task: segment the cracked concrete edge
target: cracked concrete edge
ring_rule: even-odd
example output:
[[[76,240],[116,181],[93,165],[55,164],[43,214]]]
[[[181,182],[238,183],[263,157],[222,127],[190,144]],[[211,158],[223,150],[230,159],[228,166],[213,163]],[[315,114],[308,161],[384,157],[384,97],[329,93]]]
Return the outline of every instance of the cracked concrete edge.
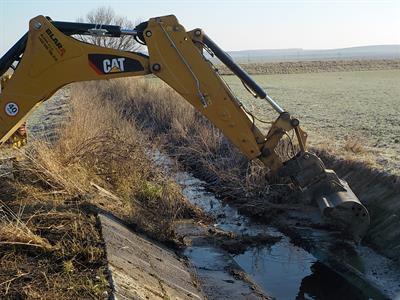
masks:
[[[99,213],[97,217],[100,225],[102,238],[105,244],[107,259],[108,262],[107,266],[112,293],[109,298],[112,299],[205,299],[204,295],[199,286],[197,277],[193,274],[193,269],[188,266],[183,259],[179,257],[172,251],[166,247],[142,235],[135,233],[125,226],[120,220],[109,214]]]
[[[107,280],[109,284],[111,291],[111,295],[110,293],[107,297],[108,300],[118,300],[115,296],[115,283],[110,268],[110,266],[107,259],[107,265],[106,263],[105,269],[107,276]],[[106,257],[108,257],[106,244],[104,239],[102,226],[101,219],[99,216],[100,213],[97,210],[95,216],[96,214],[97,227],[99,231],[100,237],[103,243],[103,245]],[[94,209],[91,206],[90,209]]]

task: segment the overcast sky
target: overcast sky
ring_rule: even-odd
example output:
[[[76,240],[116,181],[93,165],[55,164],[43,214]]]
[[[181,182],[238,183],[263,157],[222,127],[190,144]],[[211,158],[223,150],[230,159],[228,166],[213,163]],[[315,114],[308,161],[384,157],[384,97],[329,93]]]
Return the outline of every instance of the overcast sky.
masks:
[[[27,31],[29,19],[40,14],[50,16],[53,20],[66,21],[75,21],[77,17],[85,16],[87,12],[100,6],[112,7],[117,14],[123,15],[132,20],[146,20],[151,17],[169,14],[175,14],[187,30],[197,27],[202,27],[224,50],[267,49],[294,48],[317,49],[325,49],[369,45],[400,44],[400,0],[361,1],[351,0],[347,1],[309,0],[276,1],[260,0],[241,1],[205,0],[200,1],[194,0],[184,1],[98,0],[52,0],[0,0],[0,18],[1,22],[0,39],[0,51],[1,55],[7,50]]]

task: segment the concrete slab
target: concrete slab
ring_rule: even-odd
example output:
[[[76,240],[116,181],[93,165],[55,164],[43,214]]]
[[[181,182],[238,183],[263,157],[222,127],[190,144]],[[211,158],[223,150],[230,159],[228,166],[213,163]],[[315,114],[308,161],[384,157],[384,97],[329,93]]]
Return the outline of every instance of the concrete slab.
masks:
[[[130,230],[116,219],[107,215],[99,214],[102,230],[103,237],[106,245],[107,256],[111,275],[114,292],[114,299],[204,299],[204,296],[198,287],[198,283],[190,271],[184,260],[180,258],[173,252],[159,244]]]

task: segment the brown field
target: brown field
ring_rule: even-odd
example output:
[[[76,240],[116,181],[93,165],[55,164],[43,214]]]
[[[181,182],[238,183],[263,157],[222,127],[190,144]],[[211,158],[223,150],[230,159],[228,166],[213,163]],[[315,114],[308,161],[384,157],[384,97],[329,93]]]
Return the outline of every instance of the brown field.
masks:
[[[294,74],[307,73],[339,72],[350,71],[394,70],[400,69],[400,60],[387,60],[383,59],[377,60],[368,60],[365,59],[361,60],[336,60],[314,61],[271,62],[269,63],[252,63],[240,64],[242,68],[252,75]],[[217,68],[222,75],[231,75],[232,73],[228,68],[223,65],[217,65]]]

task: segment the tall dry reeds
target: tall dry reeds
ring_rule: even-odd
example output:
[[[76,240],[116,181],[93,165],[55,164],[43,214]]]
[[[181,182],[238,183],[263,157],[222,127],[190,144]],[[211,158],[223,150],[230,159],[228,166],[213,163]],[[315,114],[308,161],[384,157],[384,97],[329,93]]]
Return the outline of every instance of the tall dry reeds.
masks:
[[[172,225],[175,219],[191,213],[192,209],[182,195],[178,186],[158,168],[149,156],[148,151],[151,145],[134,123],[123,117],[125,113],[119,102],[125,91],[113,86],[117,83],[109,80],[109,82],[92,82],[74,85],[71,93],[69,118],[57,131],[57,140],[50,142],[36,141],[27,153],[29,162],[21,165],[24,170],[24,180],[28,182],[34,181],[36,186],[38,182],[44,187],[52,189],[62,194],[61,198],[82,199],[87,199],[96,204],[98,197],[92,197],[96,190],[92,186],[98,186],[113,193],[116,197],[101,202],[104,208],[114,213],[128,222],[136,224],[145,231],[151,235],[162,240],[172,238]]]
[[[244,201],[249,197],[266,197],[275,202],[280,202],[274,189],[279,188],[279,193],[290,187],[284,186],[271,186],[270,183],[278,182],[276,178],[269,176],[268,171],[259,161],[250,162],[224,137],[222,133],[173,90],[165,84],[155,78],[147,78],[141,79],[133,78],[115,80],[103,83],[91,83],[105,101],[119,107],[125,119],[143,128],[148,134],[150,140],[159,139],[169,154],[184,162],[185,166],[196,175],[207,181],[208,187],[222,197],[240,199]]]

